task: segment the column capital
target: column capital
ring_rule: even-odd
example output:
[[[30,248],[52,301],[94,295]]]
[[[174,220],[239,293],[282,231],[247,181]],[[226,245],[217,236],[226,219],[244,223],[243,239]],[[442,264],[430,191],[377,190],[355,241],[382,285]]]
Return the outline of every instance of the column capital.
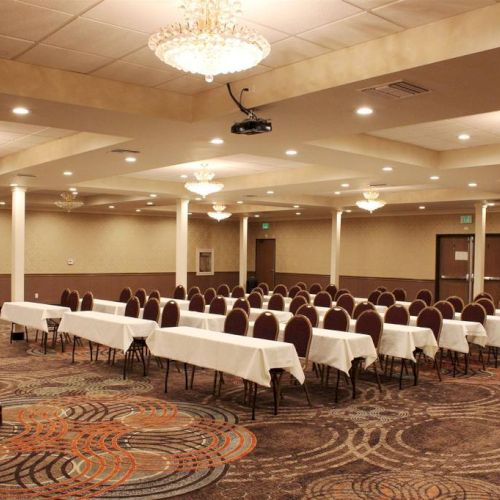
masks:
[[[27,191],[27,187],[18,185],[16,184],[10,184],[11,192],[25,192]]]

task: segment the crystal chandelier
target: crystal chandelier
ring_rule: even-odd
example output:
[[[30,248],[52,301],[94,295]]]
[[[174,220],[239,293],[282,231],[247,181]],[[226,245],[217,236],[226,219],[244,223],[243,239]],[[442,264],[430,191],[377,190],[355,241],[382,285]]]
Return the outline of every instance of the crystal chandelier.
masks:
[[[371,214],[375,210],[385,206],[386,202],[379,199],[379,193],[370,189],[369,191],[363,192],[364,199],[356,202],[356,205],[360,208],[369,211]]]
[[[61,200],[54,202],[57,207],[62,209],[66,211],[66,212],[70,212],[74,209],[82,207],[84,204],[83,202],[76,200],[77,193],[71,192],[60,193]]]
[[[203,197],[204,198],[209,195],[218,192],[222,190],[225,184],[213,182],[212,181],[216,175],[212,172],[211,172],[204,166],[200,171],[194,173],[195,179],[196,177],[196,182],[188,182],[184,184],[186,189]]]
[[[266,39],[254,30],[236,23],[236,16],[241,13],[241,0],[181,0],[181,7],[184,11],[184,22],[173,24],[163,28],[149,38],[149,47],[156,55],[163,62],[180,70],[196,74],[204,75],[207,82],[213,82],[213,76],[241,71],[254,67],[270,53],[270,46]]]
[[[226,206],[221,204],[213,204],[213,211],[208,212],[208,216],[218,221],[219,222],[228,218],[233,214],[229,212],[225,212]]]

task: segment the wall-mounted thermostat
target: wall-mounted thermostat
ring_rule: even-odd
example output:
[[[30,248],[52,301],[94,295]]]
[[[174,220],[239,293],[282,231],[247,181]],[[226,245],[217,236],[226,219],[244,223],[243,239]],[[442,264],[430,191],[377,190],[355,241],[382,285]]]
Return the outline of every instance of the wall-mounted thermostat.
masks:
[[[73,258],[68,258],[67,261],[67,265],[74,265],[75,262]]]

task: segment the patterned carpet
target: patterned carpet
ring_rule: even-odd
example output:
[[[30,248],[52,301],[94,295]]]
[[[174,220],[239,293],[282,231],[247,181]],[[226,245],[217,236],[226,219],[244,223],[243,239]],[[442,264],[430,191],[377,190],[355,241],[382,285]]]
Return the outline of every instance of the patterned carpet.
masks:
[[[252,423],[249,408],[242,403],[242,381],[227,376],[220,399],[212,396],[213,371],[197,371],[194,390],[184,391],[184,374],[173,369],[168,400],[163,393],[163,372],[152,362],[150,378],[143,378],[138,365],[128,380],[121,379],[121,355],[114,367],[107,364],[105,355],[91,364],[87,348],[80,347],[75,365],[70,364],[70,354],[50,349],[46,357],[34,341],[9,344],[6,323],[0,323],[0,397],[3,407],[3,425],[0,429],[0,498],[139,498],[156,499],[182,497],[192,499],[500,499],[500,369],[489,368],[485,373],[475,368],[471,374],[454,378],[447,374],[440,384],[430,366],[422,368],[420,384],[414,388],[409,378],[400,392],[395,379],[382,378],[383,390],[380,394],[370,373],[362,376],[357,400],[351,400],[350,389],[343,381],[340,402],[335,405],[333,387],[322,387],[312,373],[307,375],[314,408],[309,407],[300,386],[287,386],[279,415],[272,416],[272,391],[263,389],[259,394],[257,420]]]

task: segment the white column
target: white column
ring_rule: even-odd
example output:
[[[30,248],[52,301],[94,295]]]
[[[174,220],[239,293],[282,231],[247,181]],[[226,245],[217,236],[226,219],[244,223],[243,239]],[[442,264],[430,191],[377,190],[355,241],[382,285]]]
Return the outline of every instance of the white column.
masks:
[[[188,246],[188,210],[189,200],[177,200],[176,205],[176,285],[182,285],[187,288],[187,268]]]
[[[239,250],[239,284],[243,286],[246,290],[247,272],[247,259],[248,237],[248,216],[243,216],[240,220]]]
[[[25,196],[26,188],[17,186],[12,188],[12,231],[11,254],[11,301],[24,301],[25,256]]]
[[[342,210],[336,210],[332,215],[331,251],[330,272],[330,281],[338,286],[339,286],[339,280],[340,248],[341,222]]]
[[[474,249],[474,276],[473,295],[475,296],[483,291],[484,291],[485,257],[486,224],[486,215],[487,205],[482,202],[475,205],[475,226]]]

